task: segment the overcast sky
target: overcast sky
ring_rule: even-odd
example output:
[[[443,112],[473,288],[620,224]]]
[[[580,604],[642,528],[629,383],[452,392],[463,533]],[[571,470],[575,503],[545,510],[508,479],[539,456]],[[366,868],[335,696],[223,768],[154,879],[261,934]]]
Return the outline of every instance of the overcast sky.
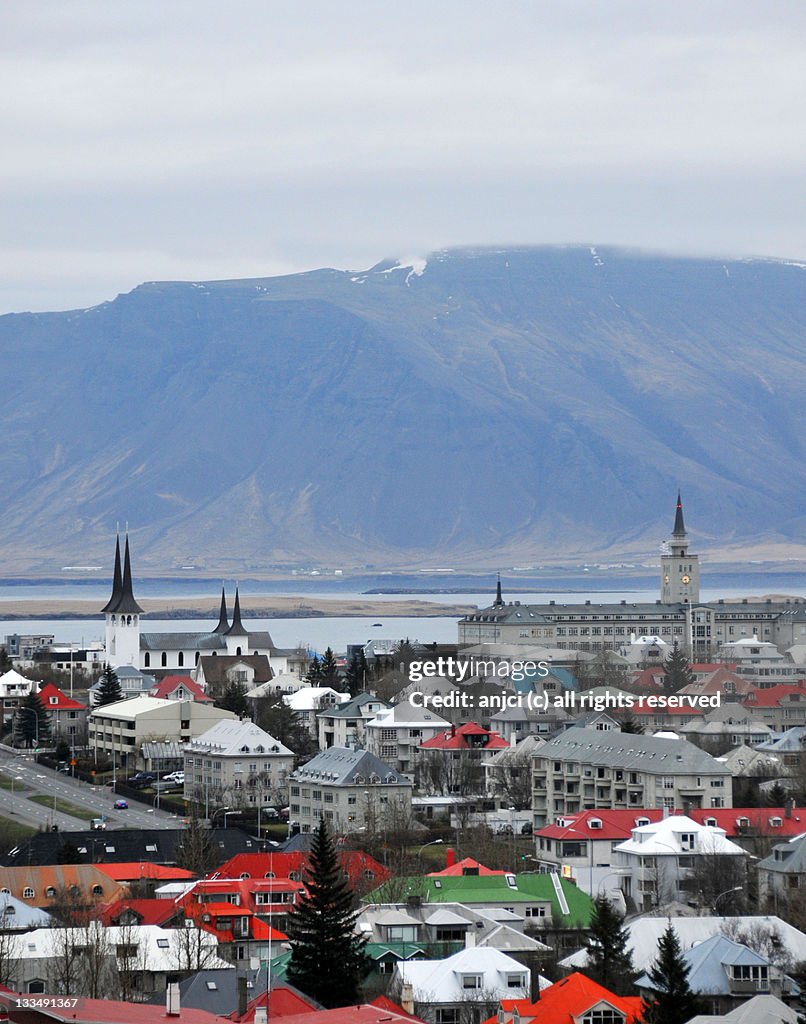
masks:
[[[407,257],[450,245],[571,242],[628,245],[666,251],[806,259],[806,44],[806,5],[800,0],[678,2],[450,0],[319,2],[139,0],[7,0],[0,8],[0,107],[2,111],[0,312],[74,308],[95,304],[148,280],[261,276],[327,266],[361,270],[386,257]]]

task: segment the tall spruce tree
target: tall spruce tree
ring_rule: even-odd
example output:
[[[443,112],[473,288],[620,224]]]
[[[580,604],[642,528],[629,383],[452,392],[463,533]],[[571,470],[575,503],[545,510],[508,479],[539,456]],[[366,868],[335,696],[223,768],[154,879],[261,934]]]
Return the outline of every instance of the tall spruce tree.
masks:
[[[363,649],[359,649],[359,651],[352,656],[346,670],[346,680],[349,693],[353,697],[364,691],[366,686],[367,664]]]
[[[294,906],[287,919],[286,930],[291,946],[291,957],[286,975],[290,982],[328,1008],[347,1006],[358,1002],[361,984],[370,967],[370,962],[364,951],[365,939],[353,933],[357,914],[355,896],[343,874],[333,839],[325,820],[321,819],[314,834],[305,892]]]
[[[695,676],[690,668],[687,656],[675,641],[671,652],[664,662],[664,668],[665,674],[663,682],[663,687],[665,694],[669,695],[677,692],[682,688],[695,682]]]
[[[341,681],[341,675],[332,649],[329,646],[322,657],[320,664],[320,686],[336,687]]]
[[[701,1002],[691,989],[688,982],[689,967],[684,961],[678,937],[670,922],[658,942],[658,955],[647,974],[652,992],[644,998],[642,1009],[644,1024],[684,1024],[701,1011]]]
[[[94,707],[97,708],[123,700],[123,695],[121,685],[118,677],[113,668],[107,663],[104,668],[100,681],[100,685]]]
[[[50,742],[50,720],[49,715],[38,694],[32,690],[21,702],[14,716],[14,734],[17,740],[22,742],[23,746],[40,748]]]
[[[307,671],[304,680],[307,685],[315,687],[321,686],[321,661],[315,653],[309,662]]]
[[[585,973],[594,980],[617,995],[626,995],[632,991],[632,983],[635,976],[631,950],[627,947],[629,936],[621,915],[605,895],[595,897],[589,933],[586,943],[587,961]]]

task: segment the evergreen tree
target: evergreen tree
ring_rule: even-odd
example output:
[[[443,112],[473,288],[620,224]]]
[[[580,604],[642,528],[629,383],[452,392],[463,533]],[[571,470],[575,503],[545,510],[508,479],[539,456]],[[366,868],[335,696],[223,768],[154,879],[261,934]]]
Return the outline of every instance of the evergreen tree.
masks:
[[[589,933],[586,943],[587,957],[586,973],[594,980],[617,995],[626,995],[632,991],[632,984],[635,974],[631,952],[627,947],[629,936],[627,930],[623,925],[623,918],[606,896],[600,895],[595,898]]]
[[[695,676],[690,668],[687,656],[675,641],[672,651],[664,662],[664,668],[665,674],[663,682],[663,688],[666,695],[676,693],[682,688],[695,682]]]
[[[17,740],[22,742],[22,746],[40,748],[50,742],[50,719],[47,711],[42,703],[38,694],[33,690],[22,700],[14,716],[14,734]]]
[[[3,674],[13,668],[13,665],[5,646],[0,646],[0,674]]]
[[[787,792],[778,780],[768,792],[765,806],[774,807],[783,807],[787,798]]]
[[[361,984],[370,967],[370,962],[364,951],[365,939],[353,933],[357,915],[354,894],[343,874],[334,842],[325,820],[321,819],[313,839],[305,894],[299,898],[288,917],[285,929],[291,945],[291,957],[287,972],[288,981],[328,1008],[357,1004]]]
[[[684,1024],[701,1011],[700,1001],[690,988],[688,981],[689,968],[683,958],[679,939],[670,922],[658,942],[658,956],[647,973],[652,991],[650,996],[645,996],[642,1007],[644,1024]]]
[[[120,682],[117,675],[112,667],[106,663],[100,681],[100,685],[94,707],[99,708],[120,701],[124,699]]]
[[[257,700],[255,720],[259,727],[265,731],[300,757],[309,757],[318,749],[309,730],[300,720],[296,711],[289,707],[281,697],[267,696]]]
[[[236,681],[229,682],[220,697],[215,700],[214,704],[218,708],[230,711],[242,718],[248,717],[250,710],[249,701],[246,695],[246,690],[243,684]]]
[[[321,664],[319,659],[315,653],[309,662],[308,669],[304,678],[304,682],[309,686],[318,687],[322,685],[321,680]]]
[[[332,649],[328,646],[320,662],[320,686],[327,686],[335,688],[340,682],[340,672]]]
[[[346,679],[347,685],[350,695],[354,697],[365,690],[366,686],[367,668],[367,664],[363,649],[360,649],[350,660],[346,672]]]

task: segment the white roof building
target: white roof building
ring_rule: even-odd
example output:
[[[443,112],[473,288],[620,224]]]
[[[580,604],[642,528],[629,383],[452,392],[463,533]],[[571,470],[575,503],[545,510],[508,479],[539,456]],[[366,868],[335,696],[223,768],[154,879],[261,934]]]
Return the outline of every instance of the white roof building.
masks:
[[[740,941],[743,933],[749,932],[758,934],[760,929],[778,937],[785,952],[796,962],[806,960],[806,934],[776,916],[742,916],[726,918],[714,916],[669,917],[663,915],[640,917],[624,923],[629,936],[627,946],[633,950],[633,964],[637,972],[644,972],[652,965],[657,956],[658,941],[670,923],[677,935],[683,952],[717,934],[726,934]],[[570,970],[584,970],[587,963],[587,950],[583,948],[560,961],[558,966]]]
[[[631,838],[614,847],[615,860],[619,870],[621,888],[625,896],[633,899],[639,908],[648,910],[670,901],[686,902],[690,897],[689,884],[697,869],[697,862],[704,863],[704,858],[727,857],[745,858],[747,854],[741,847],[727,839],[725,830],[716,826],[703,825],[684,815],[673,815],[656,822],[635,827],[631,831]],[[745,862],[741,861],[741,873],[745,868]]]
[[[421,1009],[426,1006],[443,1011],[450,1007],[458,1008],[481,1002],[493,1004],[493,1011],[501,999],[527,998],[530,994],[531,972],[518,961],[497,949],[472,947],[441,960],[404,961],[396,964],[392,985],[393,992],[397,982],[401,987],[404,1008],[411,1003]]]

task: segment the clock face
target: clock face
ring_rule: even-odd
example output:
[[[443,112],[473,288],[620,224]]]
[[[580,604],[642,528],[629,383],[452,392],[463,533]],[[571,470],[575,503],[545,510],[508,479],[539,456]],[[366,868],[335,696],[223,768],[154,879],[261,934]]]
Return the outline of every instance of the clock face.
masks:
[[[688,574],[684,574],[681,579],[683,584],[689,584],[690,582],[690,577]]]

